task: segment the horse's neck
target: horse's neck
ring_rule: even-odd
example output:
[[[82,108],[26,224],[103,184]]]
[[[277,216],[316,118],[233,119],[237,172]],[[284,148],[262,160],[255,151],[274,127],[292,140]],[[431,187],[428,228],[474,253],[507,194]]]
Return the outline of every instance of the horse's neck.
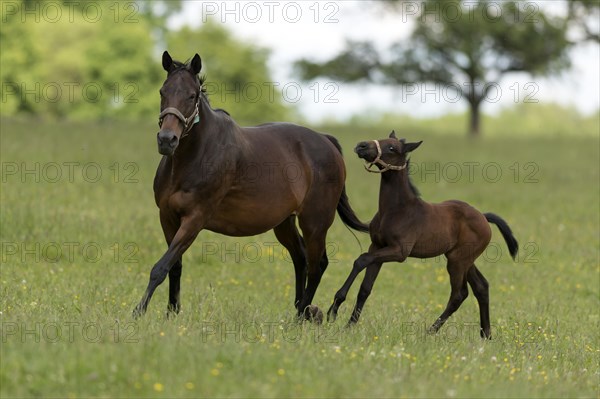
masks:
[[[403,207],[407,207],[415,203],[417,197],[410,187],[409,179],[407,169],[400,171],[392,171],[384,172],[381,177],[379,200],[379,211],[385,213],[386,210],[396,210]]]
[[[235,163],[235,147],[237,126],[233,120],[217,111],[212,110],[207,103],[203,103],[200,112],[200,119],[198,123],[194,125],[187,135],[182,141],[173,158],[173,167],[177,169],[191,169],[206,168],[212,170],[216,170],[224,168],[231,170],[231,163]]]

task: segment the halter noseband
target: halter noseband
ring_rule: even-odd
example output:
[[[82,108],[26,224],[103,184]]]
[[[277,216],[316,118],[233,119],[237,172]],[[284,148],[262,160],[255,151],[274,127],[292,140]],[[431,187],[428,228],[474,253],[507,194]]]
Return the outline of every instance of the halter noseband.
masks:
[[[168,107],[163,110],[159,115],[159,119],[158,123],[159,127],[162,127],[163,120],[165,116],[169,114],[173,115],[183,124],[184,128],[181,137],[182,138],[186,136],[193,126],[193,125],[199,121],[199,106],[200,96],[198,96],[198,99],[195,105],[195,108],[192,114],[187,118],[176,108],[172,107]]]
[[[368,162],[364,166],[367,171],[373,173],[381,173],[385,172],[389,170],[394,170],[399,171],[405,169],[407,165],[405,161],[404,165],[398,166],[389,164],[385,162],[381,159],[382,151],[378,140],[373,140],[376,146],[377,150],[377,157],[372,162]],[[383,167],[383,169],[371,169],[371,167],[376,164],[377,164]]]

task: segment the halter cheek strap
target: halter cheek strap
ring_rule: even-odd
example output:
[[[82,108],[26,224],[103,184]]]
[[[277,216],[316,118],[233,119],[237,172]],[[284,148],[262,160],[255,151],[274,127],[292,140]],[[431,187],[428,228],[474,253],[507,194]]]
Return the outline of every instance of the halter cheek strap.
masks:
[[[182,123],[184,127],[181,137],[182,138],[186,136],[193,126],[195,124],[199,122],[199,105],[197,101],[193,113],[187,118],[176,108],[172,107],[168,107],[163,110],[159,115],[159,127],[161,127],[163,120],[165,116],[170,114],[175,116]]]
[[[377,157],[371,162],[367,162],[364,166],[367,171],[373,173],[381,173],[385,172],[389,170],[394,170],[398,171],[406,168],[407,164],[406,162],[402,165],[398,166],[389,164],[385,162],[381,159],[382,153],[380,144],[378,140],[373,140],[377,149]],[[376,164],[382,166],[382,169],[371,169],[371,167]]]

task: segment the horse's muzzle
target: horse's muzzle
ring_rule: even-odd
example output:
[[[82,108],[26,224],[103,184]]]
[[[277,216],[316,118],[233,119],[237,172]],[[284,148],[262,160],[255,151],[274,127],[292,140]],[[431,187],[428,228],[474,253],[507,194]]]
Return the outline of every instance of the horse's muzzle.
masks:
[[[375,159],[376,154],[373,154],[373,151],[371,151],[371,148],[368,142],[359,142],[354,149],[354,150],[358,157],[364,159],[368,161],[373,161],[371,160]]]
[[[162,155],[172,155],[177,147],[178,145],[178,137],[172,131],[168,130],[161,130],[157,135],[158,152]]]

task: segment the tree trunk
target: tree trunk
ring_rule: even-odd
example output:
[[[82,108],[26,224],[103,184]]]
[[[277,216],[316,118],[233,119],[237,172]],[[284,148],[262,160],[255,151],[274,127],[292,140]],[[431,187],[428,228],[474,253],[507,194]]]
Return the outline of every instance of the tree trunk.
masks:
[[[470,102],[470,114],[469,133],[469,137],[476,138],[480,136],[480,102]]]

